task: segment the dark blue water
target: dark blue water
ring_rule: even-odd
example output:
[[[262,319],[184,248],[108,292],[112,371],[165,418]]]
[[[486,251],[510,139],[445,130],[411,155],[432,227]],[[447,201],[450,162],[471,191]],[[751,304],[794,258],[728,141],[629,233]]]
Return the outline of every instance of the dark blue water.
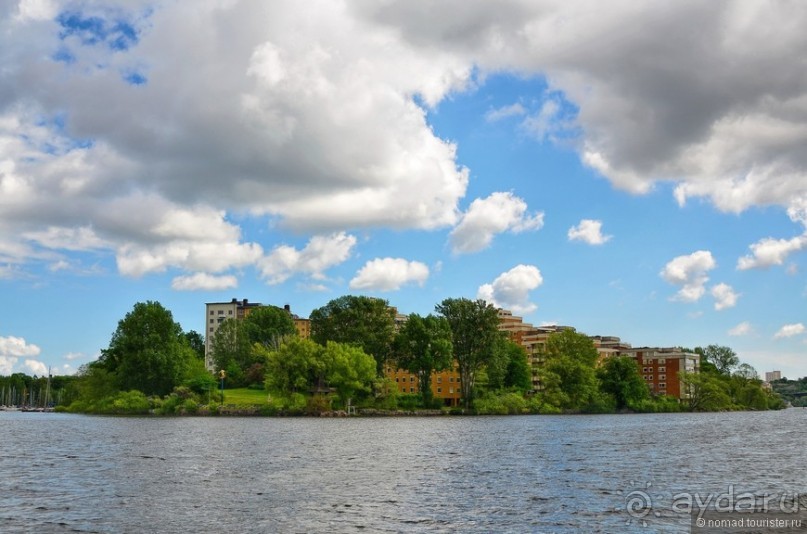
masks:
[[[780,412],[640,415],[318,419],[310,418],[117,418],[53,414],[0,412],[0,532],[433,532],[689,532],[689,515],[670,509],[683,493],[705,496],[740,492],[807,494],[807,467],[802,446],[807,438],[807,410],[793,409]]]

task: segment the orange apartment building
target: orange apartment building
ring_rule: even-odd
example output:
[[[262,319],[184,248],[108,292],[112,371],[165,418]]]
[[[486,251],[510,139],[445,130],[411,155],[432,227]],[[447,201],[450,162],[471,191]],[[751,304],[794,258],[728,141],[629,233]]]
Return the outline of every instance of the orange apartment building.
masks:
[[[629,356],[637,361],[640,373],[653,394],[672,396],[679,399],[687,398],[688,394],[683,386],[679,377],[679,372],[698,372],[700,367],[700,358],[698,354],[684,352],[677,348],[632,348],[630,344],[622,342],[620,338],[615,336],[589,336],[598,352],[598,365],[608,358],[615,356]],[[507,310],[499,310],[500,330],[506,332],[513,341],[519,343],[525,348],[532,373],[533,391],[542,391],[538,370],[543,363],[546,343],[551,334],[575,328],[555,325],[535,327]]]
[[[444,405],[449,406],[458,406],[461,399],[461,385],[459,372],[455,370],[449,370],[432,374],[431,380],[431,388],[434,399],[441,399]],[[396,368],[388,365],[385,369],[385,375],[396,384],[399,393],[412,394],[419,394],[419,388],[417,376],[403,369]]]
[[[670,396],[680,399],[688,398],[689,394],[684,387],[680,378],[680,372],[694,373],[699,371],[700,365],[700,356],[695,353],[685,352],[677,348],[658,348],[640,347],[620,351],[620,355],[632,357],[636,360],[640,373],[653,394]]]

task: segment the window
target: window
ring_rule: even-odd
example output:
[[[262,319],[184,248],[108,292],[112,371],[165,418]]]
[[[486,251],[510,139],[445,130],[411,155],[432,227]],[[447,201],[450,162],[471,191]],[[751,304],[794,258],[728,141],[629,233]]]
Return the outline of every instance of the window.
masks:
[[[452,387],[450,388],[449,389],[449,393],[453,394],[454,392],[454,388]]]
[[[442,383],[442,378],[443,377],[439,376],[437,378],[437,383]]]
[[[410,376],[410,382],[414,382],[415,381],[415,377],[414,376]]]
[[[659,380],[666,380],[666,375],[662,374],[659,375]]]
[[[414,387],[410,387],[410,393],[414,393]]]
[[[454,382],[454,377],[452,376],[449,377],[449,382]]]
[[[214,311],[212,310],[210,310],[210,315],[214,315]]]
[[[211,333],[215,331],[215,328],[214,327],[210,327],[209,330]]]
[[[212,325],[214,323],[214,319],[210,319],[209,323],[210,322]]]
[[[666,383],[662,382],[663,383],[659,383],[659,388],[663,390],[666,389]]]
[[[442,389],[438,387],[437,390],[438,395],[440,393],[442,393]]]
[[[224,311],[222,310],[218,310],[218,315],[224,315]]]
[[[232,315],[233,314],[232,310],[229,310],[228,313],[228,315]]]

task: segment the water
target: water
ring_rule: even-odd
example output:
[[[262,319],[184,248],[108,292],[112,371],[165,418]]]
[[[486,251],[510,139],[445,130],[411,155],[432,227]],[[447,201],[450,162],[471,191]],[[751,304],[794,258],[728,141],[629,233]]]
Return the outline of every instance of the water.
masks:
[[[311,418],[118,418],[41,413],[0,413],[0,532],[471,532],[689,532],[689,516],[670,509],[675,497],[684,492],[701,496],[746,492],[762,493],[807,493],[807,466],[803,460],[803,444],[807,438],[807,410],[793,409],[780,412],[640,415],[319,419]]]

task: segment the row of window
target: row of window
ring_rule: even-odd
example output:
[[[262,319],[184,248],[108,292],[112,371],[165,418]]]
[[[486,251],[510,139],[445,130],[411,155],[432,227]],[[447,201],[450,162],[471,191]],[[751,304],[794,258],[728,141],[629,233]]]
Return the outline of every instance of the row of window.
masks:
[[[449,387],[449,394],[454,394],[455,392],[455,388],[451,387],[450,389]],[[410,386],[409,390],[410,394],[415,392],[415,388]],[[437,394],[441,394],[442,392],[442,388],[438,387],[436,390]],[[406,392],[406,388],[404,387],[399,390],[402,392]]]
[[[218,315],[224,315],[224,310],[218,310]],[[216,314],[217,313],[213,310],[211,310],[210,313],[211,316]],[[233,311],[231,310],[226,310],[228,311],[228,315],[233,315]]]

